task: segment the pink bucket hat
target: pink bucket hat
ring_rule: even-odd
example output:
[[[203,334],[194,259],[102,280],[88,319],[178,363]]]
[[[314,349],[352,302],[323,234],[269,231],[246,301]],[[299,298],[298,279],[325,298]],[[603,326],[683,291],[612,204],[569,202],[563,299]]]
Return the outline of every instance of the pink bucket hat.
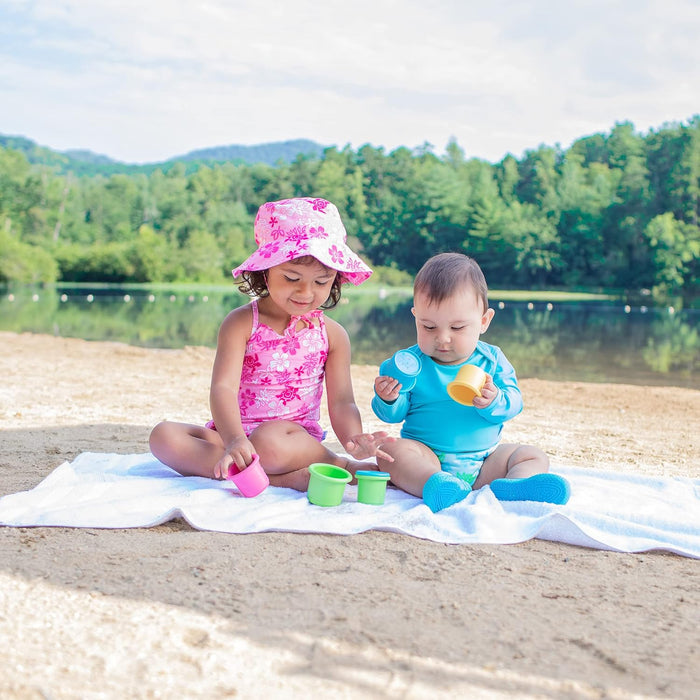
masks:
[[[235,278],[245,271],[263,270],[306,255],[312,256],[324,265],[341,273],[344,279],[357,286],[370,277],[372,271],[346,244],[347,235],[336,206],[326,200],[317,198],[297,198],[265,203],[259,208],[254,224],[255,240],[258,246],[257,250],[231,272]]]

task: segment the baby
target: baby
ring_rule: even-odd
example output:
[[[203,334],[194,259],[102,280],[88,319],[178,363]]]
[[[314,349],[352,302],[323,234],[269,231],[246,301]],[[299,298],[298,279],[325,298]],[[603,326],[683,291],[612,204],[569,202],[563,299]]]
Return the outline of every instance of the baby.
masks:
[[[393,458],[393,462],[377,455],[378,467],[390,473],[392,482],[398,487],[423,499],[434,513],[462,500],[473,490],[489,484],[497,498],[504,500],[532,500],[563,504],[569,500],[569,485],[562,477],[548,473],[549,459],[541,449],[528,445],[499,443],[503,424],[521,412],[523,404],[514,369],[501,350],[480,340],[496,312],[488,307],[487,286],[482,270],[474,260],[463,254],[443,253],[430,258],[417,274],[414,284],[414,314],[418,344],[409,349],[421,360],[421,370],[414,388],[404,393],[398,379],[382,375],[375,379],[372,407],[378,418],[388,423],[403,422],[400,439],[383,444],[382,450]],[[486,372],[486,382],[471,406],[462,405],[449,397],[447,388],[464,364],[476,365]]]

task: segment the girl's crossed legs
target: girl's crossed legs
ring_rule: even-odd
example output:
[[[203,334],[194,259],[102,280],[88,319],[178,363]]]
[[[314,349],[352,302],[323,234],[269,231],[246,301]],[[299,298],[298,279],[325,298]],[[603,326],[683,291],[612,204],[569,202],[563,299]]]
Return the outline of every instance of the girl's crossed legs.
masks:
[[[259,426],[248,436],[272,485],[291,488],[301,491],[307,490],[309,479],[308,466],[315,462],[322,462],[344,467],[353,473],[359,468],[367,468],[362,463],[334,453],[313,437],[300,425],[291,421],[271,420]],[[224,453],[224,444],[218,431],[203,426],[165,421],[155,426],[150,436],[150,448],[155,457],[184,476],[199,476],[214,478],[213,469]]]

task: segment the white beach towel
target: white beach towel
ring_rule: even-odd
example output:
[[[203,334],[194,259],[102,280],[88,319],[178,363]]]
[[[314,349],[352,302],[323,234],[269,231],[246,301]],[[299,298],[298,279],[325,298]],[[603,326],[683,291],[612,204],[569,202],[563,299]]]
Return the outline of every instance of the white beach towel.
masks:
[[[0,525],[111,528],[151,527],[181,516],[195,529],[236,533],[279,531],[347,535],[374,529],[394,532],[443,543],[490,543],[511,544],[537,538],[593,548],[627,552],[662,550],[700,559],[700,480],[677,477],[653,477],[561,466],[551,469],[569,480],[571,487],[571,500],[564,506],[526,501],[499,502],[488,487],[472,493],[463,501],[434,515],[421,500],[389,487],[384,506],[357,503],[357,486],[346,486],[343,501],[338,507],[321,507],[310,504],[304,494],[289,489],[270,487],[254,499],[243,498],[231,482],[180,476],[147,453],[134,455],[83,453],[72,462],[61,465],[32,490],[0,497]]]

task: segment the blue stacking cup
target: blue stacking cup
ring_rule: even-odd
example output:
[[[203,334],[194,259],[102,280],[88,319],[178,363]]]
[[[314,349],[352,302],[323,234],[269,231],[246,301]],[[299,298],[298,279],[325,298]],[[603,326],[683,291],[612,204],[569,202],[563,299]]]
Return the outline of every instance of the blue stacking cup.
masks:
[[[379,372],[380,376],[391,376],[402,384],[400,391],[402,393],[409,391],[414,388],[417,381],[417,377],[421,371],[422,365],[421,359],[415,354],[409,350],[399,350],[391,357],[386,360],[380,365]]]

